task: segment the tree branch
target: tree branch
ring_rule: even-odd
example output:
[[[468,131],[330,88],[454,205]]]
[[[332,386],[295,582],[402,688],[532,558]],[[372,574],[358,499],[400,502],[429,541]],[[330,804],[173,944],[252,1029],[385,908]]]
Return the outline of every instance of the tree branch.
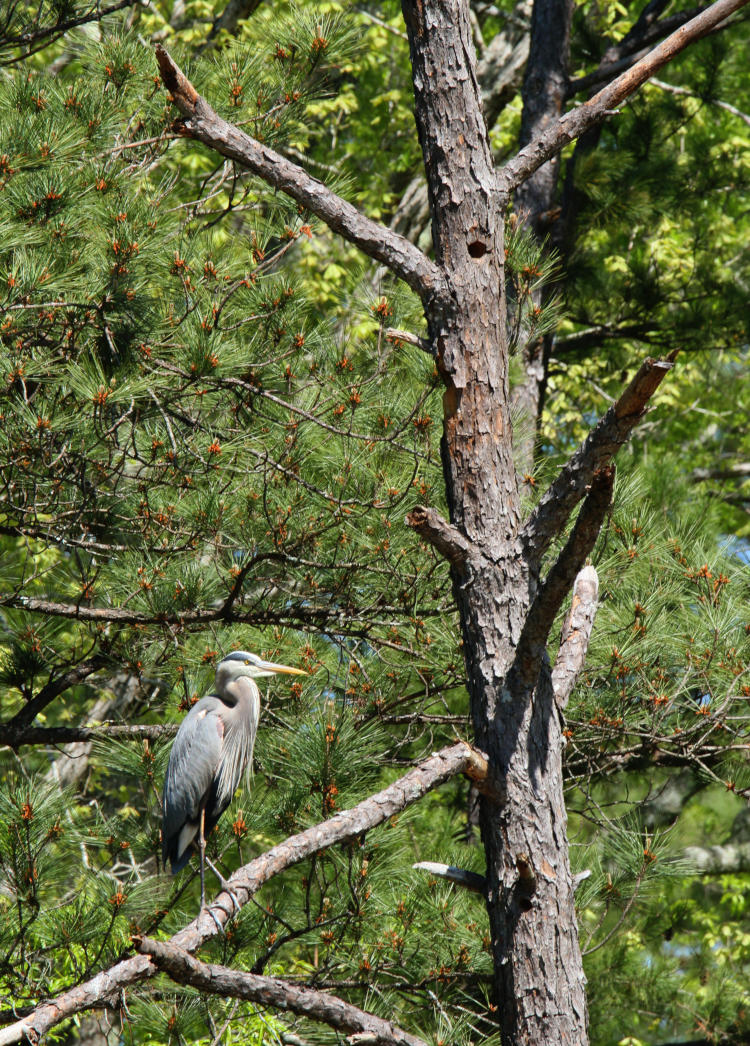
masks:
[[[454,566],[460,566],[464,564],[472,552],[472,543],[446,520],[433,508],[418,506],[409,512],[405,519],[406,523],[430,544]]]
[[[85,727],[29,727],[12,731],[0,723],[0,746],[6,746],[14,749],[28,745],[53,745],[85,742],[100,738],[148,739],[153,740],[174,736],[180,724],[140,724],[132,725],[104,723],[97,726]]]
[[[198,93],[163,47],[157,43],[156,54],[163,83],[185,119],[185,128],[192,137],[249,170],[275,188],[284,192],[305,208],[320,218],[334,231],[352,243],[370,257],[386,266],[413,289],[425,304],[447,296],[448,292],[441,270],[410,242],[385,226],[368,218],[298,166],[222,119]]]
[[[53,675],[37,694],[29,701],[7,722],[0,724],[0,732],[11,739],[20,732],[27,729],[39,713],[64,691],[83,682],[91,675],[108,662],[103,655],[97,655],[88,660],[81,662],[60,676]],[[6,741],[10,746],[15,747],[11,741]]]
[[[564,527],[572,510],[585,493],[592,481],[595,472],[608,464],[626,440],[642,415],[649,400],[673,365],[676,353],[663,360],[647,359],[619,398],[590,433],[586,440],[568,461],[542,497],[527,521],[521,533],[522,541],[532,560],[538,562],[554,538]]]
[[[179,984],[187,984],[203,992],[241,999],[278,1010],[291,1012],[308,1019],[324,1023],[346,1034],[357,1033],[367,1035],[367,1041],[374,1046],[426,1046],[423,1041],[390,1023],[325,992],[295,985],[273,977],[262,976],[213,964],[204,964],[184,950],[168,943],[144,937],[134,939],[138,952],[150,957],[157,967]]]
[[[570,98],[608,81],[633,65],[647,54],[650,46],[674,32],[686,23],[706,10],[706,6],[678,12],[658,21],[651,20],[649,13],[654,11],[654,5],[650,3],[625,37],[618,43],[608,48],[596,69],[591,73],[572,81],[568,85],[566,98]],[[662,9],[666,4],[659,0],[659,5]]]
[[[593,474],[591,486],[568,540],[546,577],[529,612],[518,649],[518,662],[529,679],[538,672],[540,659],[555,617],[574,580],[581,570],[596,541],[604,519],[610,506],[615,474],[614,465],[609,465],[598,470]]]
[[[634,65],[581,106],[571,110],[525,147],[501,169],[498,176],[502,193],[510,193],[544,163],[566,145],[606,118],[629,96],[688,45],[701,38],[746,4],[749,0],[719,0],[681,27]]]
[[[191,953],[219,932],[236,911],[235,897],[242,908],[264,884],[284,870],[330,846],[351,840],[382,823],[420,799],[431,790],[458,774],[470,769],[478,775],[486,761],[467,743],[461,742],[437,752],[391,785],[352,808],[285,840],[236,871],[227,882],[233,894],[220,892],[212,904],[191,923],[171,939],[170,943]],[[156,968],[146,955],[136,955],[120,962],[36,1008],[31,1014],[0,1031],[0,1046],[5,1046],[26,1040],[36,1042],[54,1026],[80,1012],[115,1002],[125,988],[156,973]]]
[[[552,683],[557,705],[561,709],[565,708],[576,681],[584,665],[595,615],[598,605],[598,595],[599,585],[597,572],[593,565],[587,565],[579,572],[574,584],[572,603],[562,627],[560,646],[552,673]]]
[[[44,47],[54,42],[71,29],[93,22],[98,22],[111,14],[118,12],[126,8],[140,4],[140,0],[120,0],[109,7],[101,8],[98,3],[90,11],[83,15],[40,28],[31,28],[24,32],[12,37],[7,37],[0,39],[0,47],[23,47],[28,48],[23,54],[0,62],[0,67],[11,65],[24,60]],[[42,47],[36,46],[43,41]]]

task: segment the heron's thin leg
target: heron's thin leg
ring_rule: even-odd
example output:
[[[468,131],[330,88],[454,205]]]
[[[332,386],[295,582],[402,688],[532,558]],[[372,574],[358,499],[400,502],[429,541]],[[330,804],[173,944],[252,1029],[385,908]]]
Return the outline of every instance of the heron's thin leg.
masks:
[[[205,862],[205,836],[204,832],[205,818],[205,808],[201,807],[200,811],[199,832],[200,875],[200,887],[201,891],[200,908],[201,912],[205,907],[205,870],[204,866]]]
[[[218,869],[206,855],[206,862],[218,880],[223,891],[229,895],[233,903],[235,910],[238,911],[241,909],[241,904],[225,878],[221,874]],[[234,913],[234,909],[231,914],[232,916]]]

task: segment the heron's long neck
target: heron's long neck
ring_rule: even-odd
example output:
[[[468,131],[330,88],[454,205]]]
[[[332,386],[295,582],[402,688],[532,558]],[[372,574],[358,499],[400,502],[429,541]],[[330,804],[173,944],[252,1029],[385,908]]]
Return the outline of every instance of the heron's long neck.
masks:
[[[257,723],[260,706],[260,696],[258,688],[254,681],[248,677],[239,677],[226,684],[222,691],[222,699],[237,709],[237,713],[240,717],[249,716]]]

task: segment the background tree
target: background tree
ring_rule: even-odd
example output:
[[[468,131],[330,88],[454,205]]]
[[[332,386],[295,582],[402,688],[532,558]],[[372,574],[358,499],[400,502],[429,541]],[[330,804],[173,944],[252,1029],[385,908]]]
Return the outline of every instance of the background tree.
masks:
[[[706,371],[730,375],[740,418],[746,318],[734,293],[746,280],[743,138],[700,118],[722,75],[739,90],[738,23],[705,41],[695,63],[715,70],[711,91],[671,84],[658,96],[671,105],[679,149],[670,148],[669,112],[631,105],[605,141],[580,140],[561,189],[533,146],[502,168],[501,192],[520,189],[507,242],[511,309],[505,325],[501,206],[468,52],[480,43],[483,100],[500,160],[517,133],[507,101],[522,67],[527,14],[437,9],[428,24],[409,22],[420,128],[434,210],[435,262],[269,151],[269,144],[327,176],[342,152],[365,209],[400,220],[399,194],[418,155],[413,144],[366,179],[366,153],[407,137],[405,65],[398,63],[387,11],[362,15],[389,62],[357,56],[346,27],[315,11],[282,21],[261,5],[233,48],[221,45],[219,12],[201,29],[186,8],[127,14],[132,28],[162,37],[178,24],[190,49],[219,50],[217,64],[189,71],[202,93],[250,131],[259,148],[215,119],[163,52],[160,69],[196,135],[233,158],[186,150],[154,78],[151,55],[134,37],[109,37],[85,53],[61,34],[88,11],[13,8],[5,27],[10,63],[58,37],[57,77],[8,77],[2,170],[5,364],[4,477],[6,684],[16,696],[3,728],[11,747],[104,739],[79,781],[81,804],[42,782],[44,757],[9,762],[3,859],[7,1042],[97,1004],[121,1010],[131,1036],[235,1035],[238,1004],[205,1000],[177,1011],[164,982],[123,1005],[122,990],[160,969],[205,991],[207,971],[152,935],[184,927],[196,903],[153,874],[159,846],[156,801],[164,753],[162,724],[82,729],[96,715],[156,718],[165,692],[188,702],[208,684],[215,652],[241,644],[316,670],[310,686],[267,709],[252,806],[237,807],[215,843],[226,867],[323,818],[326,824],[250,863],[232,881],[243,902],[292,858],[308,862],[265,887],[262,907],[244,906],[214,957],[233,967],[286,974],[282,987],[212,970],[223,993],[349,1030],[375,1036],[485,1037],[500,1022],[508,1041],[582,1041],[584,1020],[558,753],[565,738],[576,867],[593,872],[578,890],[597,1041],[638,1034],[743,1033],[743,893],[728,879],[722,904],[684,887],[657,831],[709,784],[743,795],[747,642],[740,546],[719,551],[715,535],[737,525],[727,509],[685,508],[671,463],[700,483],[741,480],[743,428],[723,393],[706,393]],[[536,7],[531,27],[520,143],[554,135],[563,98],[602,79],[688,18],[650,6],[639,18],[586,9],[571,34],[569,9]],[[648,455],[609,509],[611,452],[628,434],[664,368],[647,366],[540,502],[536,496],[648,344],[683,348],[700,328],[716,340],[710,366],[689,361],[664,415],[648,422]],[[586,573],[553,677],[543,665],[548,631],[607,514],[596,557],[605,595],[584,683],[563,723],[558,712],[580,667],[596,596]],[[467,791],[455,782],[396,826],[387,819],[426,790],[468,767],[481,782],[487,865],[478,850],[456,840]],[[415,856],[473,867],[488,901],[490,932],[480,898],[405,871]],[[542,436],[515,440],[527,506],[517,498],[502,344],[518,350],[514,401]],[[405,280],[422,302],[379,277],[354,273],[315,215]],[[424,759],[466,721],[465,675],[453,606],[461,612],[474,729],[490,768],[461,745]],[[559,262],[540,245],[549,228],[565,261],[565,320],[545,289]],[[394,778],[383,766],[418,761],[421,769],[348,816],[330,817]],[[569,78],[602,29],[615,37],[588,82]],[[524,977],[534,989],[562,959],[558,1002],[521,991]],[[217,933],[208,917],[171,940],[192,951]],[[700,383],[699,417],[718,418],[696,464],[695,387]],[[441,383],[447,386],[443,492],[438,440]],[[561,529],[587,483],[592,485],[568,541]],[[236,161],[293,195],[271,196]],[[541,554],[557,541],[543,585],[535,593]],[[720,857],[702,849],[688,857],[710,871]],[[548,934],[556,909],[568,953]],[[596,103],[565,118],[583,130]],[[719,234],[717,199],[736,221]],[[626,980],[613,1011],[611,969]],[[113,693],[91,706],[92,681]],[[223,923],[233,907],[225,895],[214,914]],[[715,108],[743,125],[741,106]],[[289,1031],[272,1017],[264,1027],[281,1038]],[[387,131],[370,113],[388,105]],[[295,979],[318,991],[295,997]],[[372,1024],[378,1015],[407,1031]]]

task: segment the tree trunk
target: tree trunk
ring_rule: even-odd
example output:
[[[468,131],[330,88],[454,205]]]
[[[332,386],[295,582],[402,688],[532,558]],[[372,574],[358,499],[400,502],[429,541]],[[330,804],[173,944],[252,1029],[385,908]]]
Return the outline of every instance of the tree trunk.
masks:
[[[520,643],[537,588],[538,566],[526,560],[519,541],[520,501],[512,454],[508,385],[503,230],[505,200],[500,195],[482,112],[466,5],[454,0],[427,5],[404,1],[403,8],[410,39],[418,127],[427,173],[436,257],[449,285],[450,302],[427,311],[431,337],[445,386],[442,454],[450,517],[441,540],[449,545],[455,533],[452,576],[461,618],[476,743],[488,754],[497,794],[482,799],[482,831],[487,859],[488,905],[502,1035],[505,1044],[581,1044],[587,1041],[584,983],[567,846],[563,796],[560,727],[544,652]]]

